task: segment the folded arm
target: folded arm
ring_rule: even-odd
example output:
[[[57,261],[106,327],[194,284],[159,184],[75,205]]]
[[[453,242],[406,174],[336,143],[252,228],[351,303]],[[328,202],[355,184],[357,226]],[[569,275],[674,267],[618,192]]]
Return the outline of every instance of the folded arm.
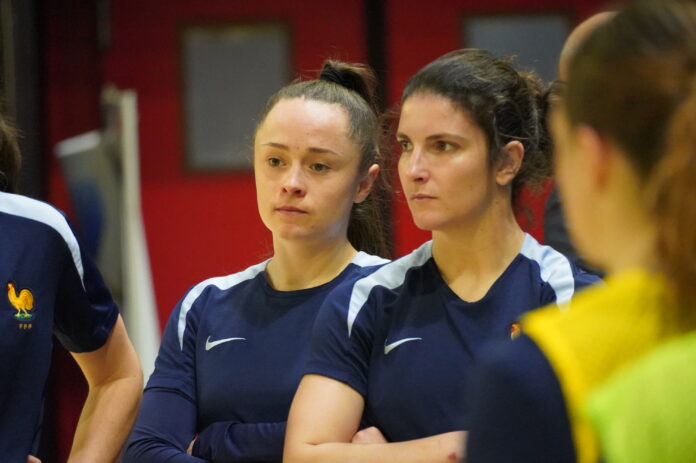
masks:
[[[462,430],[410,441],[394,443],[350,443],[357,431],[364,408],[364,399],[360,394],[346,384],[326,377],[315,375],[308,375],[303,378],[291,407],[285,444],[284,463],[338,463],[359,461],[363,463],[399,462],[404,463],[422,463],[455,462],[461,459],[465,434]]]
[[[130,437],[123,458],[124,463],[156,463],[160,462],[175,463],[203,463],[205,460],[188,455],[185,451],[195,435],[196,423],[196,406],[190,399],[177,391],[160,388],[152,388],[145,391],[141,409]]]
[[[231,463],[242,461],[250,463],[255,462],[264,463],[281,462],[286,428],[286,422],[268,423],[253,423],[219,422],[212,424],[199,433],[192,450],[193,455],[218,463]]]

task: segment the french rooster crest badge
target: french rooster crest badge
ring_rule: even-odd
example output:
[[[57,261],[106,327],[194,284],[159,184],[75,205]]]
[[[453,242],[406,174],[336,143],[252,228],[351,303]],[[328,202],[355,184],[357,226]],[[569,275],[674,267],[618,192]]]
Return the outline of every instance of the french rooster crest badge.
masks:
[[[519,337],[521,333],[521,324],[517,322],[511,324],[509,331],[510,337],[513,340]]]
[[[14,317],[19,323],[19,329],[32,329],[32,324],[31,322],[35,317],[32,312],[34,308],[34,296],[29,289],[21,289],[18,293],[16,286],[12,281],[7,284],[7,295],[9,301],[16,311]]]

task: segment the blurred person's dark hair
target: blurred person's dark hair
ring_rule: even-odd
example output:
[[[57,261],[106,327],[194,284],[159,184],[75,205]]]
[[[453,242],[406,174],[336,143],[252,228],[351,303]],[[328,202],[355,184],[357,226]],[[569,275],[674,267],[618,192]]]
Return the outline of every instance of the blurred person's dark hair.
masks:
[[[661,180],[653,211],[659,223],[660,264],[670,284],[674,284],[679,301],[677,316],[696,324],[696,265],[696,172],[693,166],[694,150],[693,102],[682,107],[692,89],[696,70],[696,2],[681,0],[656,1],[638,1],[628,6],[608,22],[600,26],[581,44],[571,60],[564,104],[571,126],[587,125],[619,147],[646,186],[656,174]],[[677,122],[674,129],[670,124],[673,119]]]
[[[11,123],[6,120],[5,116],[0,113],[0,191],[15,193],[18,191],[19,174],[21,163],[21,156],[17,140],[17,130]]]

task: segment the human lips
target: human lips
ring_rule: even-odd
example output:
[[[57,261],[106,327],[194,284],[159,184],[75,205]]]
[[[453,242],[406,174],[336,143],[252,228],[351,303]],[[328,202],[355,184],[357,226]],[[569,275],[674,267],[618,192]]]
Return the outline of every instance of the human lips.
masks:
[[[414,201],[423,201],[436,199],[436,197],[431,195],[420,193],[416,193],[418,194],[413,194],[409,196],[409,200]]]
[[[285,205],[275,208],[275,211],[286,214],[305,214],[308,212],[304,210],[294,206]]]

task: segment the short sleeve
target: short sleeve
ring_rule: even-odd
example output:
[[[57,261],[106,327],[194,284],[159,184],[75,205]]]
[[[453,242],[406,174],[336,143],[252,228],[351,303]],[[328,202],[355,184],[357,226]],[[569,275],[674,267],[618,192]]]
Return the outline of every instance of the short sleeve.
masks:
[[[587,287],[602,282],[601,278],[597,275],[584,270],[578,267],[574,267],[575,291],[579,291]]]
[[[352,282],[344,282],[331,292],[324,302],[315,321],[311,338],[311,347],[310,356],[305,373],[325,376],[345,383],[363,396],[367,395],[367,376],[374,340],[374,331],[376,323],[375,302],[369,298],[359,309],[354,318],[349,316],[351,297],[353,286]]]
[[[578,292],[590,286],[600,283],[602,281],[600,277],[584,270],[569,262],[570,266],[570,274],[573,278],[562,279],[564,284],[560,287],[553,287],[550,281],[545,281],[541,293],[540,307],[552,304],[558,304],[562,306],[571,301],[576,296]],[[559,297],[563,298],[559,304],[558,300]],[[564,294],[568,297],[559,296]]]
[[[196,363],[195,362],[196,342],[199,319],[195,301],[189,303],[188,294],[177,304],[171,314],[164,331],[160,348],[155,364],[155,369],[148,382],[146,389],[159,388],[173,390],[187,397],[195,403],[196,397],[195,374]]]
[[[59,240],[61,246],[65,248],[64,263],[56,292],[54,331],[55,335],[66,349],[77,353],[94,351],[104,345],[118,317],[118,308],[104,282],[100,273],[91,258],[87,255],[79,241],[73,234],[69,241]]]

